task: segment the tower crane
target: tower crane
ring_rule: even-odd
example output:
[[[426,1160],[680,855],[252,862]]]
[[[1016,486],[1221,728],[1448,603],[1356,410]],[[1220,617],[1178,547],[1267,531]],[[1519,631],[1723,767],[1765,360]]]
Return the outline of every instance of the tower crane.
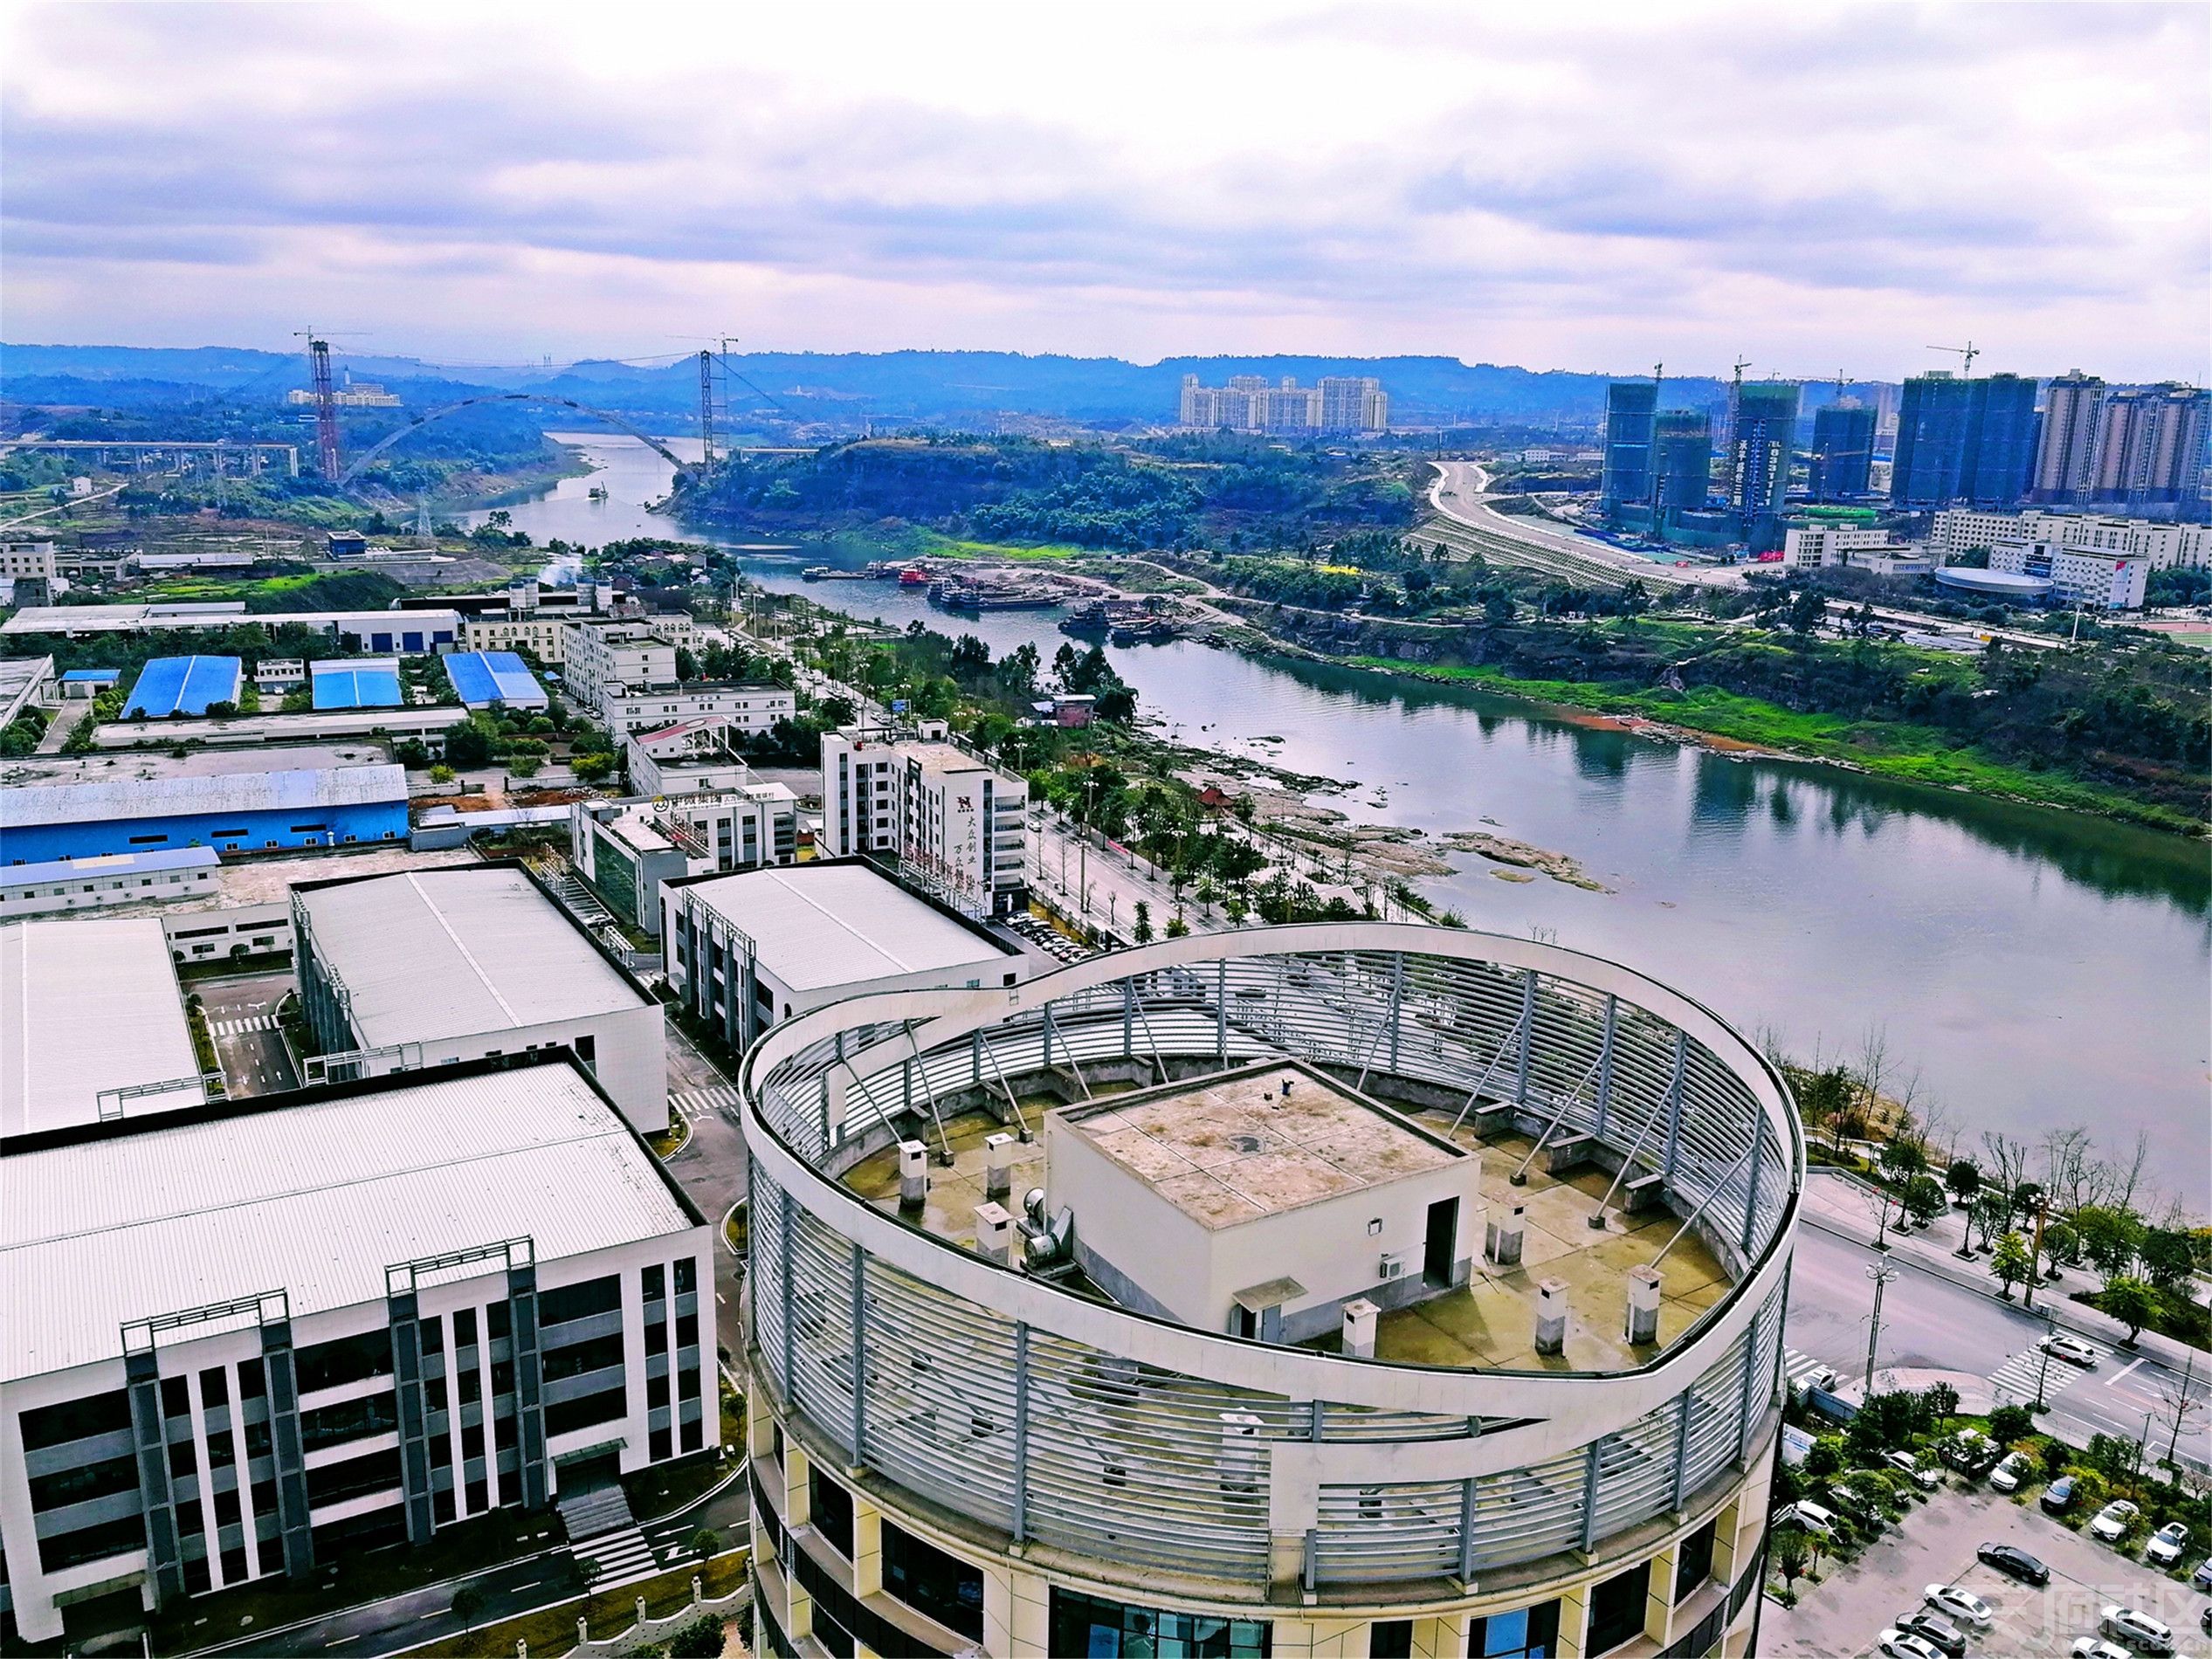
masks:
[[[328,340],[332,336],[311,328],[294,332],[294,337],[307,339],[312,388],[315,408],[318,466],[324,478],[335,482],[341,472],[336,406],[332,380]]]
[[[1973,360],[1981,353],[1970,341],[1961,347],[1947,347],[1928,346],[1925,349],[1962,356],[1962,377],[1970,379]]]

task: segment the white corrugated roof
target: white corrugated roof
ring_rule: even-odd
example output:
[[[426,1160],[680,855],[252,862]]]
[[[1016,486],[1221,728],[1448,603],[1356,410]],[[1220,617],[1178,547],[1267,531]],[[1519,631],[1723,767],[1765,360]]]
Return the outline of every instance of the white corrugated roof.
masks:
[[[191,1086],[120,1103],[125,1117],[202,1103],[199,1070],[162,923],[157,917],[121,919],[93,916],[28,921],[0,926],[0,1139],[97,1121],[101,1091],[192,1078]],[[0,1301],[0,1324],[13,1316],[10,1304]]]
[[[862,864],[763,868],[695,885],[687,890],[754,940],[762,966],[793,990],[812,990],[981,963],[996,968],[1018,953],[1000,948]]]
[[[587,1083],[567,1066],[545,1065],[434,1081],[5,1156],[0,1168],[0,1382],[119,1356],[124,1323],[281,1288],[295,1317],[385,1299],[385,1265],[527,1236],[541,1263],[683,1231],[694,1225],[643,1147]]]
[[[86,782],[24,786],[0,791],[0,829],[236,812],[303,810],[404,802],[408,793],[403,767],[386,764],[325,769],[245,772],[196,776],[114,779]]]
[[[345,986],[359,1036],[369,1047],[472,1035],[636,1008],[645,999],[520,871],[494,868],[458,868],[400,873],[300,892],[321,957]]]

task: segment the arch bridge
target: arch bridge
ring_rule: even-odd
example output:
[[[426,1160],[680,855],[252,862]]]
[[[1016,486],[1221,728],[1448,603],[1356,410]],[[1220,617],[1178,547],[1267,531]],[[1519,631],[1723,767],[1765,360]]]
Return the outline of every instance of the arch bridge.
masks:
[[[465,398],[427,412],[381,439],[347,466],[338,481],[341,488],[351,486],[361,473],[383,452],[426,425],[472,407],[498,402],[533,403],[566,407],[614,428],[644,443],[680,472],[697,470],[699,463],[684,461],[664,444],[623,417],[568,397],[540,392],[511,392],[480,395]]]

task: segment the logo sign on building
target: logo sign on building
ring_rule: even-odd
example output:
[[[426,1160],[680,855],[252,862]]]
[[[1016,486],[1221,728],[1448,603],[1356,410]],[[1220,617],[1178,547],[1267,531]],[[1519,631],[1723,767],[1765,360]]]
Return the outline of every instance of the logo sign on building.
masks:
[[[895,714],[904,715],[906,712],[908,706],[906,699],[896,699],[891,705],[891,712]]]

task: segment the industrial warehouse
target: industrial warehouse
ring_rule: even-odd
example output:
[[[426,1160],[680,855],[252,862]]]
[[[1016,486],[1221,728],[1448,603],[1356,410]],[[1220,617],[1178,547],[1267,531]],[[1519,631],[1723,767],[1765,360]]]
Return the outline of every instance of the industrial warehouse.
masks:
[[[0,850],[9,864],[29,864],[196,846],[234,853],[286,849],[326,848],[405,839],[409,830],[408,788],[403,767],[382,764],[342,768],[113,778],[14,786],[0,792]]]
[[[712,1273],[713,1233],[579,1064],[562,1054],[459,1066],[165,1116],[9,1138],[0,1160],[0,1511],[14,1629],[27,1642],[60,1637],[65,1604],[122,1592],[150,1609],[178,1598],[316,1567],[387,1542],[427,1543],[438,1530],[500,1507],[603,1499],[615,1476],[718,1445],[712,1337],[700,1325]]]

